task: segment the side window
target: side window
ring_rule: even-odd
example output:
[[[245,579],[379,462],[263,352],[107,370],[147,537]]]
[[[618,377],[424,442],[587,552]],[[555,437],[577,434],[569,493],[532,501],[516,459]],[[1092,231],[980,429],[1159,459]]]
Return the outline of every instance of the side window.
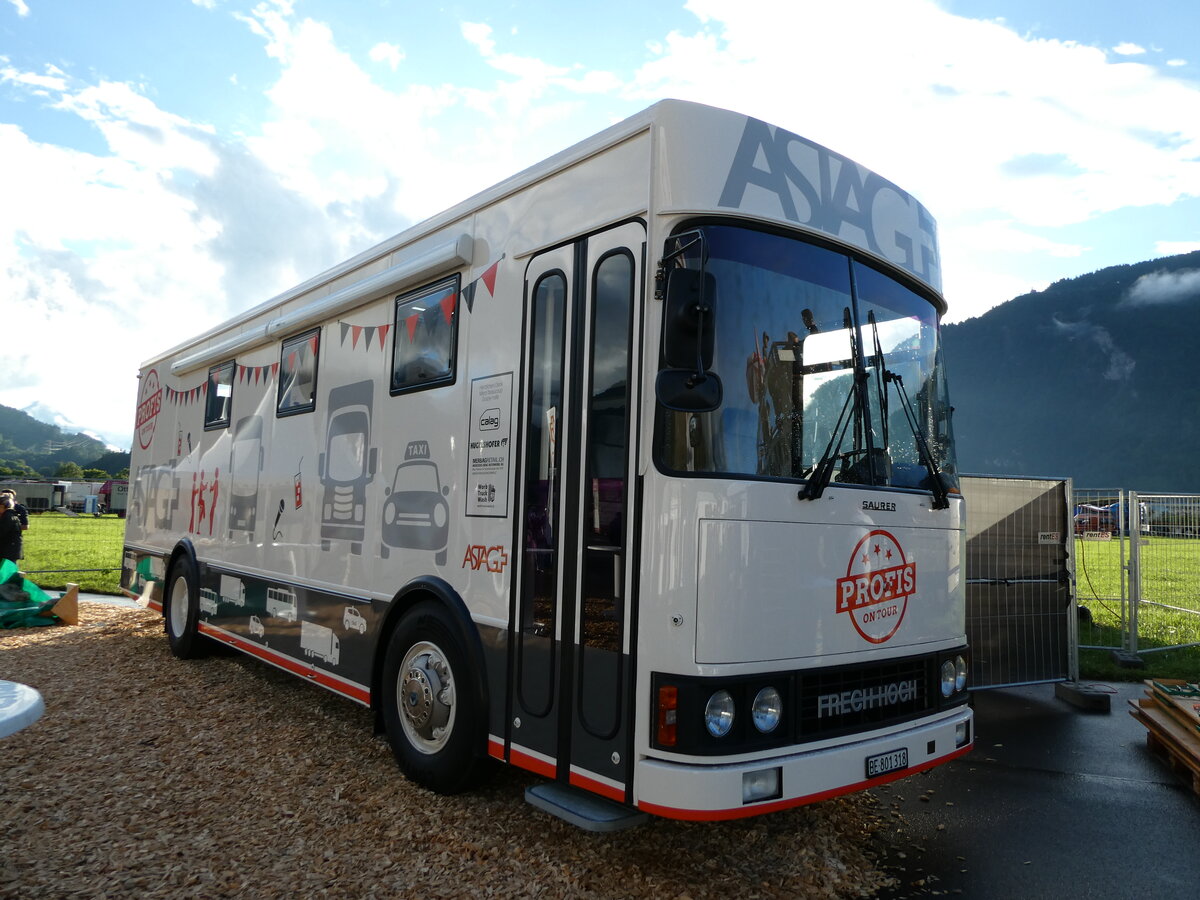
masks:
[[[232,404],[232,393],[235,365],[234,360],[211,367],[208,376],[204,424],[206,430],[229,427]]]
[[[284,416],[312,411],[315,407],[317,372],[320,332],[320,328],[286,339],[282,343],[279,377],[277,416]]]
[[[459,275],[430,286],[398,297],[396,301],[393,337],[393,363],[391,385],[392,394],[433,385],[454,383],[455,377],[455,353],[458,315]]]

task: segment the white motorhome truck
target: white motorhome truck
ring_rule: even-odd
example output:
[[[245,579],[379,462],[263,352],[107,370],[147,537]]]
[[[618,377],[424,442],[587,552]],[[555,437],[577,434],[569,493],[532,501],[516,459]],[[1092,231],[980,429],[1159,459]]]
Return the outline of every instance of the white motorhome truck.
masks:
[[[147,589],[176,656],[192,657],[219,640],[379,711],[400,767],[434,791],[463,790],[488,755],[545,776],[544,803],[581,789],[635,812],[710,821],[770,812],[903,777],[965,754],[973,744],[964,615],[963,523],[940,342],[943,301],[934,220],[910,194],[843,156],[767,122],[697,104],[665,100],[145,363],[140,370],[132,507],[126,534],[126,587],[140,592],[147,572],[166,572]],[[199,618],[200,593],[234,577],[246,583],[245,604]],[[341,632],[340,652],[316,651],[315,626]],[[351,603],[366,627],[343,629]],[[299,615],[280,615],[282,591]],[[270,647],[250,630],[256,616]]]

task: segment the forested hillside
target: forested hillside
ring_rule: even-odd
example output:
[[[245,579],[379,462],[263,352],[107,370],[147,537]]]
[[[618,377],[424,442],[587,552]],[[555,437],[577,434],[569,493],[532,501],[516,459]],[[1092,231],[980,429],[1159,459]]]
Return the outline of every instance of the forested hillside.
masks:
[[[1200,326],[1200,252],[1107,269],[1053,284],[1043,291],[1020,296],[975,319],[943,327],[961,470],[969,473],[1072,476],[1078,488],[1121,487],[1144,491],[1200,492],[1200,465],[1195,458],[1200,439],[1200,381],[1195,362],[1195,345]]]
[[[114,475],[129,467],[129,454],[110,451],[103,442],[82,433],[68,434],[58,427],[35,419],[23,411],[0,405],[0,477],[55,477],[63,465],[72,463],[83,469],[96,469]]]

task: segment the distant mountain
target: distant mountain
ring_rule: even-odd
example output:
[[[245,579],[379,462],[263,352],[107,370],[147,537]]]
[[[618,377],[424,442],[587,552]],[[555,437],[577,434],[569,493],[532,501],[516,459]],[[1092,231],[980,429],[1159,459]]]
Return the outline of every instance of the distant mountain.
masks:
[[[82,432],[68,433],[56,425],[40,421],[24,411],[0,405],[0,469],[15,474],[27,468],[45,477],[52,477],[60,465],[67,462],[75,462],[83,468],[95,468],[114,473],[129,466],[129,453],[114,452],[106,443]]]
[[[1200,333],[1200,251],[1131,265],[1118,266],[1063,281],[997,306],[982,316],[943,327],[960,471],[981,474],[1071,476],[1077,488],[1128,488],[1141,491],[1200,493],[1200,375],[1197,371],[1195,343]]]

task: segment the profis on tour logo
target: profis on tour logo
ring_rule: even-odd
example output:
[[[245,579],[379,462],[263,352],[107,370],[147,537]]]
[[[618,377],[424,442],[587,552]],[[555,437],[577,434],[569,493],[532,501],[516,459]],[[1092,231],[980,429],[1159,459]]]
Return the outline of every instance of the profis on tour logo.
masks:
[[[865,640],[878,644],[888,641],[898,630],[906,612],[908,600],[916,591],[917,579],[916,563],[907,561],[903,550],[894,536],[885,530],[873,530],[858,543],[850,557],[845,577],[837,578],[836,612],[848,614],[854,627]]]
[[[142,380],[139,394],[136,421],[136,430],[140,447],[148,450],[153,439],[157,417],[161,408],[162,390],[156,369],[151,369]]]

